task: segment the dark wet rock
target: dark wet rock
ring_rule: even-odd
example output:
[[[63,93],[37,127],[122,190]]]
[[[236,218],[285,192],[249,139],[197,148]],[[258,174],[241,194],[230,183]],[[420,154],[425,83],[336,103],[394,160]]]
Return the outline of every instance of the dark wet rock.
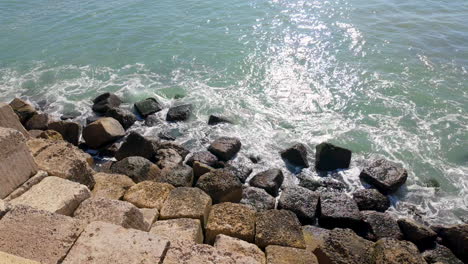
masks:
[[[325,192],[321,193],[319,205],[319,220],[320,226],[330,228],[339,227],[346,228],[350,228],[355,230],[359,230],[362,225],[362,220],[360,212],[356,203],[352,198],[347,195],[343,193],[331,192]]]
[[[86,118],[86,125],[88,125],[102,118],[102,116],[90,116]]]
[[[154,98],[148,98],[146,99],[135,103],[135,109],[139,112],[142,117],[146,117],[163,109],[160,103]]]
[[[213,167],[218,163],[218,159],[215,155],[208,151],[201,151],[199,152],[194,152],[191,157],[187,160],[186,164],[190,166],[193,166],[193,163],[196,161],[207,165]]]
[[[79,123],[75,122],[65,121],[56,121],[48,124],[48,129],[56,131],[61,134],[64,140],[69,142],[73,144],[74,145],[78,145],[82,128],[82,127]]]
[[[163,120],[162,120],[156,115],[150,115],[145,118],[145,126],[151,127],[163,125],[164,124]]]
[[[36,113],[36,109],[30,104],[23,100],[18,98],[14,98],[10,103],[9,105],[17,115],[19,118],[21,123],[23,124]]]
[[[211,172],[215,170],[215,168],[213,168],[203,163],[201,163],[197,161],[196,160],[193,164],[192,169],[193,167],[193,173],[195,182],[203,175],[209,172]]]
[[[100,95],[93,100],[93,105],[92,107],[93,111],[100,113],[106,113],[110,108],[119,107],[122,102],[120,98],[116,95],[112,93],[107,92],[105,93]]]
[[[452,251],[458,258],[468,264],[468,254],[466,254],[468,251],[468,224],[462,224],[446,227],[440,227],[436,229],[437,234],[442,238],[442,243]]]
[[[140,156],[145,158],[149,160],[154,160],[155,156],[158,146],[158,141],[145,137],[136,132],[131,132],[127,137],[115,155],[116,160],[121,160],[127,157],[134,156]]]
[[[101,156],[114,157],[117,152],[118,152],[119,148],[118,144],[116,143],[109,145],[105,147],[104,148],[99,150],[99,153]]]
[[[152,180],[156,181],[161,175],[161,171],[158,166],[157,166],[148,160],[142,157],[138,157],[134,156],[135,157],[128,157],[114,163],[111,167],[111,173],[123,174],[128,176],[137,183],[147,180]]]
[[[159,147],[159,149],[171,149],[175,150],[185,161],[186,156],[191,152],[181,145],[173,142],[168,142],[168,141],[166,142],[160,142]]]
[[[408,241],[402,241],[391,238],[384,238],[379,240],[375,244],[374,249],[372,254],[370,254],[373,263],[386,264],[426,264],[425,260],[420,254],[416,246],[412,243]]]
[[[321,171],[332,171],[338,169],[348,169],[350,164],[352,153],[350,150],[340,147],[334,145],[329,143],[322,143],[316,146],[315,161],[315,166],[316,170]]]
[[[60,118],[63,121],[68,120],[72,120],[80,116],[81,114],[78,112],[69,112],[71,113],[66,113],[61,115]]]
[[[442,245],[436,244],[436,246],[423,252],[422,255],[428,264],[438,263],[451,264],[463,264],[463,262],[454,255],[451,250],[446,247]]]
[[[435,240],[438,234],[430,228],[422,224],[416,222],[410,219],[405,218],[398,220],[398,224],[400,228],[403,233],[406,240],[408,240],[421,247],[425,247],[432,244]]]
[[[192,104],[185,104],[183,105],[176,106],[169,108],[169,109],[166,116],[166,121],[174,122],[179,121],[184,121],[188,120],[191,115],[193,107]]]
[[[281,151],[280,154],[282,158],[283,159],[295,166],[304,167],[309,167],[309,164],[307,160],[307,150],[305,146],[305,145],[299,143],[292,146],[291,147]]]
[[[276,197],[278,195],[278,191],[283,182],[284,178],[282,171],[279,169],[271,169],[264,171],[257,174],[251,179],[249,183],[251,186],[260,188],[264,189],[270,194]]]
[[[360,177],[362,180],[372,185],[376,188],[381,192],[385,194],[390,194],[394,192],[402,185],[406,182],[408,175],[406,170],[400,165],[396,163],[383,159],[379,159],[374,161],[361,172]]]
[[[399,240],[403,239],[403,235],[400,229],[396,219],[388,214],[379,212],[371,211],[362,211],[361,214],[365,223],[368,227],[368,232],[366,238],[370,240],[375,241],[382,238],[394,238]]]
[[[106,117],[111,117],[117,120],[122,126],[125,130],[131,127],[137,120],[136,116],[131,112],[127,110],[119,108],[110,108],[106,113]]]
[[[301,223],[305,224],[314,223],[316,214],[316,211],[320,195],[319,193],[311,191],[305,188],[298,186],[292,186],[286,188],[283,190],[279,199],[278,208],[283,209],[289,210],[295,213],[298,217]]]
[[[221,116],[213,115],[211,115],[209,116],[208,125],[214,125],[222,123],[227,123],[232,124],[233,122],[226,118]]]
[[[238,138],[226,137],[221,137],[217,139],[209,146],[208,150],[220,159],[226,161],[232,159],[239,151],[241,147],[241,143],[239,139]]]
[[[261,161],[261,157],[256,155],[249,155],[248,157],[251,162],[255,164],[259,163]]]
[[[242,197],[242,201],[241,199],[240,203],[248,205],[254,208],[259,212],[275,208],[275,198],[269,194],[263,189],[254,187],[244,187]]]
[[[26,122],[25,127],[28,130],[47,130],[48,126],[49,118],[48,114],[44,113],[40,113],[34,115]]]
[[[345,190],[347,186],[343,183],[337,180],[328,177],[322,178],[316,178],[309,176],[305,174],[300,174],[296,177],[299,179],[299,185],[313,191],[317,191],[322,192],[326,191],[333,192],[341,192]]]
[[[212,172],[207,173],[201,176],[197,181],[196,186],[208,194],[212,199],[213,203],[217,203],[228,202],[238,203],[242,198],[242,184],[238,178],[231,172],[223,169],[219,169]]]
[[[125,130],[117,120],[113,118],[109,117],[105,117],[98,120],[88,125],[83,129],[83,133],[82,135],[87,145],[94,149],[97,149],[104,146],[104,145],[112,143],[121,138],[125,136]]]
[[[229,170],[237,176],[242,183],[245,183],[247,179],[250,175],[252,173],[253,169],[240,163],[238,164],[232,164],[234,165],[228,164],[229,165],[225,166],[225,169]]]
[[[162,131],[158,133],[158,137],[163,140],[167,140],[172,141],[176,140],[176,137],[172,135],[170,131]]]
[[[375,189],[360,189],[353,193],[353,197],[361,211],[366,210],[372,210],[380,212],[385,212],[390,206],[390,200],[385,196]]]
[[[168,183],[176,187],[192,187],[194,182],[194,174],[192,168],[188,166],[183,165],[179,165],[179,166],[167,169],[165,169],[161,171],[161,175],[158,179],[158,182],[163,182]]]
[[[183,159],[176,150],[169,148],[167,149],[159,149],[157,150],[155,155],[156,165],[157,165],[162,169],[169,169],[177,167],[180,165],[182,165]]]

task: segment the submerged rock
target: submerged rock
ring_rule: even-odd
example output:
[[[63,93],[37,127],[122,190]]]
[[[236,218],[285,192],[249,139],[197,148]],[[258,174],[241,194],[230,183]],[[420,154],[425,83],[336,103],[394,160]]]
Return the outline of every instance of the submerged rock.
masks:
[[[192,112],[192,108],[193,108],[192,104],[183,104],[185,105],[181,105],[169,108],[169,109],[166,116],[166,121],[170,121],[174,122],[179,121],[184,121],[188,120]]]
[[[280,154],[282,158],[290,163],[295,166],[304,167],[309,167],[309,165],[307,159],[307,151],[306,147],[302,144],[299,143],[292,146],[291,147],[281,151]]]
[[[96,149],[112,142],[125,136],[125,131],[119,122],[113,118],[109,117],[105,117],[107,118],[102,118],[90,124],[84,128],[83,133],[83,137],[87,145],[88,145],[92,148]]]
[[[222,123],[227,123],[232,124],[233,122],[226,118],[221,116],[213,115],[211,115],[209,116],[208,125],[214,125]]]
[[[163,109],[160,103],[154,98],[147,98],[147,99],[140,101],[134,104],[135,107],[142,117],[146,117]]]
[[[122,102],[120,98],[116,95],[112,93],[107,92],[105,93],[100,95],[93,100],[93,105],[92,107],[93,111],[100,113],[105,113],[110,109],[115,107],[119,107]]]
[[[380,212],[385,212],[390,206],[390,200],[385,196],[375,189],[360,189],[353,193],[353,197],[361,211],[368,210],[372,210]]]
[[[283,182],[284,178],[282,171],[279,169],[269,169],[269,170],[261,172],[257,174],[250,180],[249,184],[252,186],[264,189],[266,190],[266,192],[274,196],[277,196],[280,187]]]
[[[239,139],[238,138],[226,137],[221,137],[217,139],[209,146],[208,150],[216,156],[221,160],[226,161],[232,159],[239,151],[241,147],[241,143]]]
[[[137,120],[136,116],[131,112],[130,111],[119,108],[110,108],[106,113],[106,117],[111,117],[117,120],[122,126],[125,130],[131,127]]]
[[[376,188],[381,192],[385,194],[389,194],[393,193],[402,185],[406,182],[408,175],[406,170],[400,165],[390,161],[384,159],[380,159],[374,161],[367,167],[362,171],[359,177],[366,182],[372,185]]]
[[[352,153],[350,150],[340,147],[334,145],[329,143],[322,143],[316,146],[315,165],[316,170],[321,171],[332,171],[338,169],[345,169],[349,168]]]

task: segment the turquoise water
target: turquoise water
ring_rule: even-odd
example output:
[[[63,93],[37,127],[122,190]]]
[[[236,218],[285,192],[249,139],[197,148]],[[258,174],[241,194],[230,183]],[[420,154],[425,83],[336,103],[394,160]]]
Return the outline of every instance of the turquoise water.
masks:
[[[468,216],[468,1],[390,0],[283,1],[243,0],[220,1],[210,0],[162,0],[158,1],[116,0],[103,1],[1,0],[0,5],[0,99],[4,101],[19,96],[38,102],[45,99],[45,111],[58,117],[62,112],[78,111],[84,115],[90,115],[90,99],[103,91],[112,91],[122,96],[128,105],[141,98],[156,96],[168,106],[180,100],[194,103],[196,119],[188,123],[166,125],[180,131],[182,136],[177,140],[195,150],[205,148],[208,141],[219,135],[235,135],[242,138],[245,154],[257,154],[263,157],[263,163],[254,166],[255,171],[274,166],[284,168],[277,151],[293,142],[305,142],[312,152],[317,143],[327,140],[352,149],[354,155],[351,169],[331,175],[349,183],[352,190],[361,186],[358,180],[359,168],[369,158],[382,156],[402,163],[411,172],[407,186],[395,195],[393,211],[401,215],[421,215],[429,222],[455,223]],[[210,113],[221,113],[234,119],[239,124],[233,127],[207,127],[205,123]],[[154,134],[158,128],[149,129],[137,128],[147,134]]]

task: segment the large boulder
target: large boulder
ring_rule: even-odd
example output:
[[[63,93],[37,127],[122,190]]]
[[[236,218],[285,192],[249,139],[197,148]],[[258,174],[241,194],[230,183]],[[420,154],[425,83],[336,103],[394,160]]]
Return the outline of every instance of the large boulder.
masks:
[[[408,264],[426,264],[426,262],[419,252],[417,248],[413,243],[406,241],[402,241],[391,238],[383,238],[376,242],[374,248],[373,252],[371,256],[373,263],[386,264],[399,264],[403,263]]]
[[[294,212],[302,223],[314,223],[316,215],[316,211],[320,195],[319,193],[311,191],[305,188],[298,186],[292,186],[284,189],[281,194],[278,204],[278,209],[285,209]]]
[[[36,113],[36,109],[30,104],[23,100],[18,98],[14,98],[9,104],[10,106],[17,115],[19,118],[20,122],[24,124],[24,123]]]
[[[249,183],[251,186],[261,188],[266,190],[266,192],[274,196],[277,196],[278,194],[279,189],[283,182],[284,178],[282,171],[279,169],[270,169],[265,171],[264,171],[257,174],[251,179]]]
[[[307,250],[289,247],[286,247],[271,245],[266,247],[267,264],[293,264],[291,263],[298,264],[317,264],[319,263],[317,259],[313,253]]]
[[[436,244],[436,246],[423,252],[422,255],[426,261],[427,263],[431,264],[435,263],[454,264],[463,264],[463,262],[454,255],[451,250],[446,247],[442,245]]]
[[[275,198],[269,194],[263,189],[254,187],[244,187],[242,195],[242,198],[240,202],[241,204],[245,204],[250,206],[259,212],[267,210],[274,209],[275,207]]]
[[[287,210],[273,210],[262,211],[257,214],[256,227],[255,242],[260,248],[264,248],[270,245],[275,245],[299,248],[305,248],[305,242],[300,223],[295,214]]]
[[[406,182],[408,175],[407,171],[400,165],[396,163],[383,159],[379,159],[372,162],[360,173],[359,177],[364,181],[372,185],[376,188],[381,192],[385,194],[390,194],[394,192],[402,185]]]
[[[38,113],[31,117],[25,124],[25,128],[29,130],[35,130],[33,129],[40,130],[47,130],[49,121],[49,117],[48,114],[44,113]]]
[[[78,145],[82,128],[80,124],[75,122],[65,121],[57,121],[53,122],[49,122],[48,129],[56,131],[62,135],[63,139],[71,143],[76,146]]]
[[[154,98],[148,98],[134,104],[135,108],[139,113],[142,117],[146,117],[163,109],[160,103]]]
[[[105,93],[100,95],[93,100],[93,105],[92,107],[93,111],[100,113],[106,113],[109,109],[117,107],[119,107],[122,102],[120,98],[116,95],[112,93],[107,92]]]
[[[208,149],[208,150],[216,156],[221,160],[226,161],[232,159],[239,151],[241,147],[241,144],[240,139],[231,137],[221,137],[212,142],[211,144]]]
[[[400,228],[403,233],[406,240],[408,240],[421,247],[430,246],[434,242],[437,237],[437,233],[430,228],[424,225],[407,218],[403,218],[398,220],[398,224]]]
[[[338,169],[348,169],[350,164],[352,153],[350,150],[340,147],[334,145],[329,143],[322,143],[316,146],[315,161],[315,166],[316,170],[321,171],[332,171]]]
[[[169,108],[169,109],[166,116],[166,121],[170,121],[174,122],[181,121],[185,121],[189,119],[192,112],[193,107],[192,104],[186,104],[182,105],[176,106]]]
[[[171,243],[179,241],[194,243],[203,243],[203,233],[200,221],[199,219],[183,218],[177,218],[179,219],[174,219],[158,221],[153,224],[151,228],[150,233],[157,235],[163,238],[168,239]]]
[[[160,177],[158,178],[158,182],[164,182],[172,185],[176,187],[192,187],[194,182],[194,173],[192,168],[188,166],[183,165],[179,165],[179,166],[162,170],[161,173]]]
[[[357,230],[361,227],[362,219],[357,205],[355,201],[344,193],[327,192],[325,193],[321,193],[320,200],[320,207],[319,220],[320,226],[331,228],[338,227],[345,228],[349,228]]]
[[[161,171],[158,166],[157,166],[148,160],[142,157],[135,157],[131,156],[133,157],[128,157],[116,162],[116,163],[112,164],[111,169],[110,169],[112,173],[123,174],[129,176],[133,181],[138,182],[149,180],[156,180],[161,176]]]
[[[131,187],[125,194],[123,199],[133,204],[138,207],[143,208],[156,208],[159,210],[161,209],[163,204],[169,195],[169,194],[175,187],[171,185],[166,183],[160,183],[152,181],[143,181]]]
[[[18,117],[10,106],[10,105],[4,103],[0,103],[0,127],[9,128],[11,128],[17,130],[23,134],[26,138],[29,138],[29,134],[23,126],[20,121]]]
[[[131,156],[140,156],[145,158],[149,160],[154,160],[155,155],[159,145],[158,141],[150,138],[145,137],[135,132],[131,132],[127,137],[119,149],[115,154],[115,157],[118,161]]]
[[[385,196],[375,189],[361,189],[353,192],[353,198],[356,202],[358,206],[360,211],[368,210],[372,210],[380,212],[385,212],[390,206],[390,202],[389,198]]]
[[[214,167],[218,164],[218,159],[215,155],[208,151],[199,151],[201,152],[196,152],[191,155],[187,161],[187,165],[192,166],[193,166],[194,162],[197,161],[204,164],[209,166]]]
[[[439,228],[437,231],[438,234],[442,239],[443,244],[452,250],[453,253],[459,258],[466,263],[468,263],[468,257],[466,253],[468,250],[468,224],[461,224],[452,226]]]
[[[239,239],[232,237],[220,234],[216,238],[214,246],[216,249],[226,255],[231,255],[234,260],[234,263],[257,264],[265,264],[265,255],[260,248],[255,245]]]
[[[290,163],[295,166],[304,167],[309,167],[309,164],[307,158],[307,150],[304,144],[298,143],[286,149],[281,151],[280,154],[282,158]]]
[[[87,145],[92,148],[96,149],[101,147],[125,136],[125,131],[121,124],[115,119],[110,117],[105,117],[107,118],[102,118],[90,124],[84,128],[83,133],[83,137]]]
[[[131,127],[137,120],[136,116],[131,112],[127,110],[119,108],[112,108],[107,111],[105,115],[108,117],[111,117],[117,120],[122,126],[125,130]]]
[[[98,197],[119,200],[123,197],[126,191],[135,184],[132,179],[125,175],[121,174],[112,174],[101,172],[94,174],[95,185],[92,191],[92,197]]]
[[[156,165],[157,165],[162,169],[171,169],[179,166],[183,164],[183,159],[176,150],[169,148],[165,149],[159,149],[157,150],[155,155]]]
[[[219,169],[212,172],[207,173],[200,177],[197,182],[196,186],[208,194],[213,199],[213,203],[232,202],[238,203],[242,198],[242,184],[238,178],[234,174],[227,170]]]
[[[400,229],[397,220],[388,214],[379,212],[371,211],[360,211],[363,218],[364,223],[368,226],[368,232],[366,236],[369,240],[375,241],[384,238],[394,238],[399,240],[403,239],[403,234]]]

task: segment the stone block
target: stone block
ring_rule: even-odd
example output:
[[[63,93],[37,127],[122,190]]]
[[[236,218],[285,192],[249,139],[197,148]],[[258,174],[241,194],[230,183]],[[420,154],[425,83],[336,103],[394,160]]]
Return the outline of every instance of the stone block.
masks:
[[[120,200],[124,195],[127,190],[135,184],[132,179],[125,175],[120,174],[116,174],[104,173],[101,172],[94,174],[95,185],[92,191],[92,197],[100,197],[104,198]]]
[[[17,130],[21,133],[27,138],[29,138],[29,134],[28,133],[21,123],[18,117],[13,110],[9,105],[4,103],[0,103],[0,127],[9,128],[11,128]]]
[[[129,202],[140,208],[155,208],[161,210],[163,205],[170,193],[175,187],[166,183],[162,183],[150,181],[143,181],[129,188],[122,199]]]
[[[239,239],[224,235],[221,234],[216,237],[216,240],[214,246],[217,250],[226,254],[230,254],[235,262],[236,263],[263,264],[266,262],[265,255],[262,250],[255,245]]]
[[[160,236],[172,242],[179,241],[185,241],[196,244],[197,243],[203,243],[203,233],[200,221],[198,219],[184,218],[180,218],[168,220],[158,221],[154,223],[151,228],[150,233]]]
[[[291,263],[298,264],[317,264],[319,263],[317,259],[313,253],[308,250],[281,246],[269,245],[271,246],[266,247],[267,264],[293,264]]]

